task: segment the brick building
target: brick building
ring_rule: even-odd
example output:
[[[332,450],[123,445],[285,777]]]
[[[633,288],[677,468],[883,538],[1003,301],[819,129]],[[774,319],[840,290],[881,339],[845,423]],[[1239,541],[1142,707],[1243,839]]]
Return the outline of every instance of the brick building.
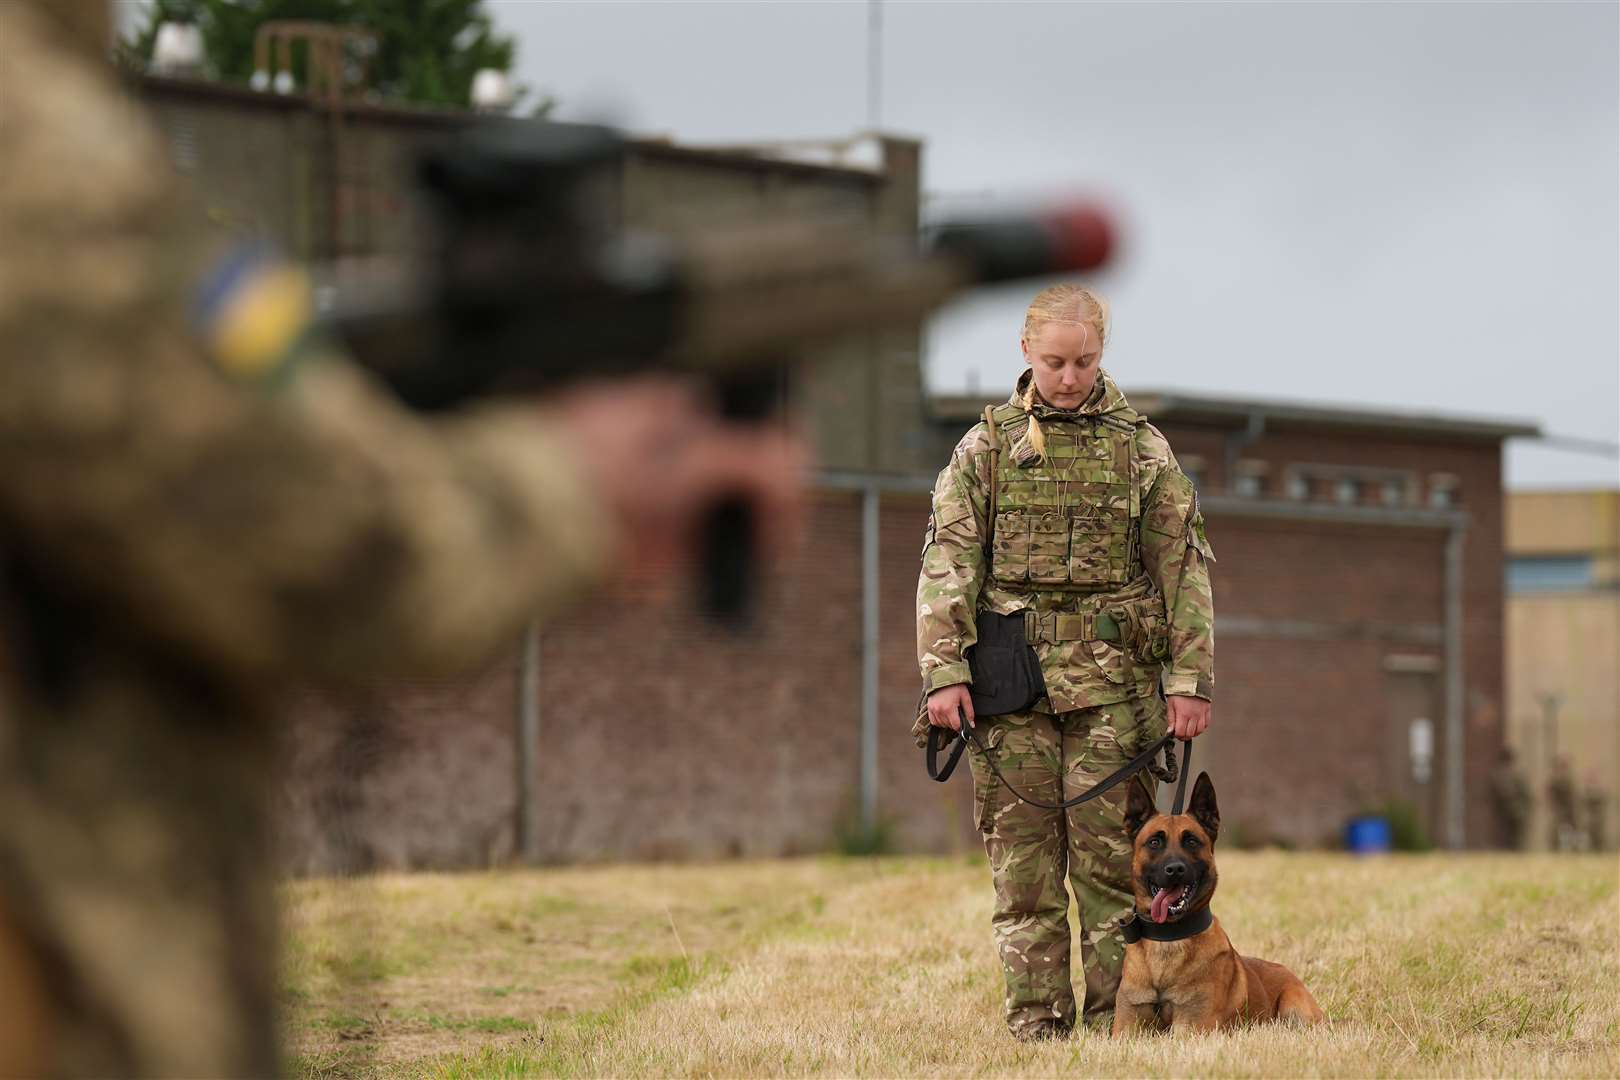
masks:
[[[382,684],[336,695],[309,689],[288,706],[287,863],[301,873],[378,866],[474,866],[522,856],[549,860],[760,855],[825,849],[876,821],[906,850],[974,850],[967,783],[930,784],[908,734],[917,694],[912,601],[931,476],[983,402],[924,399],[916,333],[871,335],[828,351],[804,381],[802,400],[823,457],[807,544],[770,573],[756,622],[743,634],[705,623],[678,590],[628,586],[557,622],[462,681]],[[1136,393],[1131,399],[1160,423],[1201,485],[1217,555],[1219,723],[1200,744],[1200,763],[1220,776],[1224,816],[1234,832],[1313,844],[1333,835],[1349,812],[1397,798],[1412,804],[1437,838],[1474,846],[1494,841],[1480,787],[1502,737],[1500,442],[1533,430],[1519,425]],[[339,123],[315,102],[187,81],[146,79],[139,84],[214,220],[317,263],[344,255],[410,253],[422,233],[404,180],[412,152],[464,124],[463,114],[353,105]],[[881,137],[867,166],[812,164],[770,148],[699,149],[646,140],[634,144],[618,190],[625,223],[660,226],[743,216],[767,221],[832,210],[865,218],[873,230],[911,237],[917,229],[919,144]]]
[[[966,840],[963,816],[900,814],[902,798],[965,804],[958,788],[924,791],[905,729],[916,698],[910,610],[923,501],[914,491],[929,452],[916,332],[867,334],[824,350],[803,372],[797,390],[826,470],[813,501],[813,541],[773,576],[757,623],[743,636],[710,626],[678,596],[606,599],[541,633],[528,672],[538,675],[538,734],[513,738],[522,673],[518,646],[466,680],[368,687],[339,697],[310,690],[289,708],[290,773],[283,816],[290,866],[304,872],[374,865],[463,865],[508,859],[519,846],[543,859],[761,854],[825,848],[864,811],[902,819],[901,844],[935,848]],[[338,116],[325,102],[193,80],[142,77],[135,86],[169,140],[175,169],[191,179],[210,220],[247,238],[267,239],[319,268],[350,256],[410,256],[426,234],[409,186],[413,156],[467,124],[467,113],[346,102]],[[796,220],[812,214],[864,219],[873,233],[912,238],[918,229],[920,145],[901,138],[868,136],[830,155],[813,146],[692,148],[652,139],[632,142],[617,187],[619,215],[626,226],[689,227],[709,221]],[[910,493],[898,500],[881,495],[897,485]]]
[[[1164,432],[1199,490],[1215,555],[1217,720],[1197,745],[1198,759],[1220,780],[1223,825],[1233,835],[1311,845],[1331,840],[1356,811],[1405,803],[1437,845],[1487,847],[1500,841],[1485,792],[1503,736],[1502,442],[1537,433],[1528,424],[1132,390],[1126,396]],[[976,398],[942,400],[935,411],[954,431],[966,426],[986,402]]]
[[[1216,554],[1218,721],[1197,746],[1197,764],[1219,778],[1228,837],[1309,845],[1335,842],[1349,814],[1404,803],[1437,844],[1480,847],[1501,842],[1488,797],[1489,776],[1504,736],[1501,441],[1535,433],[1528,425],[1138,393],[1131,396],[1163,428],[1199,485]],[[929,784],[906,732],[917,696],[912,605],[929,475],[890,476],[870,495],[870,477],[827,473],[815,501],[810,543],[773,574],[759,623],[743,638],[710,627],[675,598],[655,610],[614,597],[547,628],[539,639],[542,735],[535,771],[542,859],[757,856],[825,848],[857,818],[866,761],[879,815],[904,849],[973,850],[964,783]],[[518,672],[509,658],[467,683],[386,689],[381,751],[369,759],[358,791],[344,784],[369,861],[402,866],[502,859],[514,850],[511,718]],[[864,559],[876,566],[877,710],[875,745],[862,746]],[[935,402],[934,451],[939,461],[983,405],[979,399]],[[331,866],[319,813],[292,813],[309,867]]]

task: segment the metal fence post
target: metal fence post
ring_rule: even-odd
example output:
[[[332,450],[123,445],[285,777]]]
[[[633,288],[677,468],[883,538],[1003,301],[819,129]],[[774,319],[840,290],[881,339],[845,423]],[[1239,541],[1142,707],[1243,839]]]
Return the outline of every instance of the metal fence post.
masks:
[[[869,483],[862,491],[862,723],[860,784],[862,825],[870,836],[877,824],[879,673],[879,551],[880,495],[877,485]]]
[[[516,786],[517,792],[516,849],[519,860],[529,863],[537,862],[541,854],[537,779],[540,727],[539,690],[540,686],[539,623],[531,622],[525,629],[519,663],[516,725]]]

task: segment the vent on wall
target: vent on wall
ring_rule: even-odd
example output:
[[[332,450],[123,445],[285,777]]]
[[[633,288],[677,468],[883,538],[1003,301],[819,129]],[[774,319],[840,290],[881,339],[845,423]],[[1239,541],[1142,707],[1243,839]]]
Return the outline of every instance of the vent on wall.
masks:
[[[196,172],[199,162],[199,150],[195,130],[191,123],[183,119],[177,119],[171,130],[172,160],[177,171],[183,174],[192,174]]]

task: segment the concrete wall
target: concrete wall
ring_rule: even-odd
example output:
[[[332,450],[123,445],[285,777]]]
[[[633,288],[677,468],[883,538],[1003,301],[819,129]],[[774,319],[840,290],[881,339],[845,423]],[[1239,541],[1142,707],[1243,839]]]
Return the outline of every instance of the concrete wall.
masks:
[[[1535,799],[1527,838],[1532,849],[1548,849],[1552,827],[1546,791],[1555,758],[1569,757],[1574,781],[1581,793],[1598,792],[1604,804],[1603,842],[1612,849],[1620,835],[1620,643],[1620,492],[1608,491],[1515,492],[1508,497],[1508,556],[1583,556],[1592,560],[1591,586],[1575,591],[1517,591],[1507,600],[1508,738]]]
[[[1507,549],[1509,556],[1582,556],[1592,559],[1593,585],[1604,587],[1620,586],[1620,490],[1588,490],[1584,491],[1535,491],[1515,492],[1508,498],[1506,513]]]
[[[355,105],[337,116],[299,96],[286,97],[191,80],[140,78],[135,87],[168,137],[176,169],[191,178],[210,221],[247,238],[266,240],[313,264],[347,256],[419,254],[428,240],[428,223],[412,187],[416,156],[467,126],[470,113]],[[909,139],[882,137],[877,169],[830,167],[730,150],[708,150],[649,140],[631,142],[618,192],[620,218],[628,227],[690,229],[723,222],[760,224],[832,216],[866,222],[873,234],[912,237],[918,233],[921,145]],[[797,398],[824,465],[834,468],[908,473],[926,467],[927,453],[917,327],[902,327],[884,333],[861,334],[816,351],[797,371]]]

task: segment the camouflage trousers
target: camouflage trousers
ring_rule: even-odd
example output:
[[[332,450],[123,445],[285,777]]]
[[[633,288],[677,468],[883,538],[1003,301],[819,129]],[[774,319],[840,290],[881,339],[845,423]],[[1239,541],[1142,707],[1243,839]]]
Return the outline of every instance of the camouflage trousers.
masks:
[[[1114,923],[1134,905],[1130,877],[1131,853],[1123,822],[1129,784],[1145,783],[1152,794],[1158,783],[1146,770],[1094,800],[1066,811],[1038,809],[1014,797],[994,776],[977,750],[971,753],[978,824],[989,856],[995,892],[992,926],[1006,981],[1005,1020],[1015,1036],[1040,1021],[1055,1019],[1069,1027],[1077,1017],[1070,968],[1069,886],[1076,900],[1084,984],[1083,1022],[1105,1028],[1111,1021],[1124,955],[1124,942]],[[1029,712],[986,718],[978,725],[1007,780],[1034,799],[1054,804],[1086,791],[1166,733],[1166,717],[1163,699],[1154,696],[1057,715]]]

